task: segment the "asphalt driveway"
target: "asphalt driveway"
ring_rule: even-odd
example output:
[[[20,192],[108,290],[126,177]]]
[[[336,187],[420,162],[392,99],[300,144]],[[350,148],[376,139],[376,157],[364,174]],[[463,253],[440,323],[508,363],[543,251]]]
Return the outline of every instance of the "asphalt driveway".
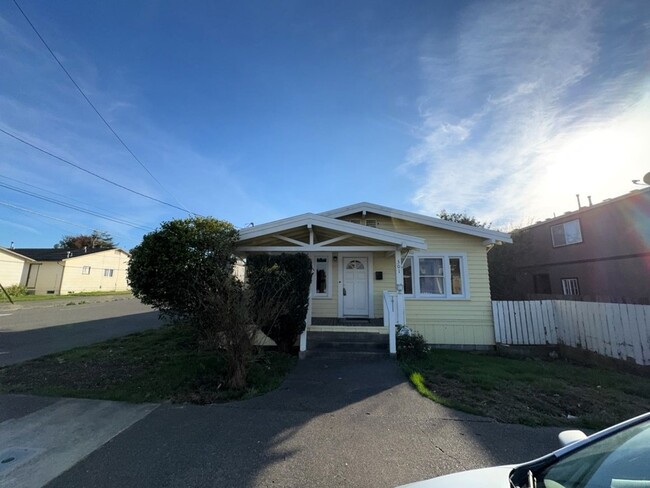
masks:
[[[484,418],[463,414],[438,405],[422,397],[413,390],[394,361],[387,359],[368,359],[353,357],[346,359],[309,359],[302,361],[277,391],[250,400],[220,405],[202,406],[165,404],[156,409],[47,485],[51,488],[69,486],[96,488],[120,486],[155,487],[330,487],[334,486],[387,487],[455,471],[530,459],[556,448],[557,429],[504,425]]]

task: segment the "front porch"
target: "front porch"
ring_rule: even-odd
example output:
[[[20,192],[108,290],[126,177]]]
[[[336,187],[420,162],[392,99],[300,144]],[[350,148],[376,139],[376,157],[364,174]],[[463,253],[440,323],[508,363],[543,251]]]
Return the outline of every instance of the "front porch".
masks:
[[[364,225],[313,214],[306,214],[299,216],[246,229],[240,230],[240,244],[236,251],[241,258],[254,253],[285,253],[300,252],[308,255],[312,258],[313,277],[310,294],[307,327],[300,340],[301,356],[305,356],[317,340],[310,340],[310,334],[343,333],[341,327],[349,328],[346,334],[370,333],[369,328],[378,328],[377,334],[389,336],[385,347],[392,356],[396,353],[395,325],[405,323],[405,315],[403,291],[403,265],[410,251],[427,249],[424,239]],[[314,329],[314,327],[327,327],[333,330]],[[324,336],[314,336],[320,339]]]

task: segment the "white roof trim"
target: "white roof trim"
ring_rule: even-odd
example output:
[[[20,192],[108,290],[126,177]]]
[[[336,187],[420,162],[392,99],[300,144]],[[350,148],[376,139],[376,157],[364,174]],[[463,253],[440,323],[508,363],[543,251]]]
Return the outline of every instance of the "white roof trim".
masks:
[[[421,238],[404,234],[383,230],[343,221],[321,215],[308,213],[252,227],[239,230],[240,242],[258,237],[267,236],[280,232],[304,226],[316,226],[357,236],[364,237],[399,246],[420,249],[426,249],[427,247],[425,240]],[[322,250],[327,250],[327,247],[323,247]]]
[[[18,253],[8,248],[0,247],[0,250],[4,251],[18,258],[31,262],[37,262],[33,259]]]
[[[359,203],[335,209],[317,214],[336,219],[348,215],[358,213],[368,212],[417,223],[447,230],[508,243],[513,243],[509,234],[505,233],[458,223],[414,213],[383,206],[366,202]]]

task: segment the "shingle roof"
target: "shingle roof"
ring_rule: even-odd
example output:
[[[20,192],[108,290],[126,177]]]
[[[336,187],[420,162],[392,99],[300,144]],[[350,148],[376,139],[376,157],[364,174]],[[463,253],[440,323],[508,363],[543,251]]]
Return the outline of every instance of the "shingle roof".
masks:
[[[71,249],[36,248],[16,248],[11,251],[37,261],[60,261],[66,259],[108,250],[107,248],[103,248]]]

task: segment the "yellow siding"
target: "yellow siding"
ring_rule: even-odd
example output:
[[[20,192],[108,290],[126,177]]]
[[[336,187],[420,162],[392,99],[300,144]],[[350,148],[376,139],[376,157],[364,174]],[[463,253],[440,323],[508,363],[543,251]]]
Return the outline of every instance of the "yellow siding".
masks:
[[[370,278],[373,282],[373,295],[374,315],[377,319],[383,317],[383,290],[395,291],[396,287],[395,258],[393,253],[389,254],[385,252],[376,252],[373,256],[373,274]],[[375,273],[379,271],[383,272],[383,279],[378,281],[375,277]]]
[[[20,284],[22,279],[26,261],[10,253],[4,251],[0,248],[0,282],[5,288],[14,285]]]
[[[365,218],[377,220],[379,229],[397,232],[424,238],[428,247],[426,252],[455,253],[464,253],[467,257],[467,264],[469,299],[459,300],[424,299],[406,299],[406,322],[409,327],[422,333],[428,343],[443,345],[495,345],[486,250],[481,238],[435,228],[411,222],[369,213]],[[395,277],[394,263],[391,268],[389,261],[395,262],[393,256],[386,258],[384,253],[375,253],[375,264],[374,269],[384,271],[384,282],[374,280],[374,293],[375,317],[383,317],[383,311],[381,294],[384,289],[395,290]],[[344,217],[343,220],[362,217],[362,215]]]
[[[312,317],[337,317],[338,313],[338,262],[332,262],[332,275],[331,284],[332,288],[331,293],[331,298],[316,298],[312,299]]]
[[[121,250],[111,249],[65,260],[65,272],[61,283],[60,294],[93,291],[124,291],[129,289],[126,278],[129,256]],[[105,269],[114,269],[112,277],[104,276]],[[83,266],[90,266],[90,274],[82,274]]]

